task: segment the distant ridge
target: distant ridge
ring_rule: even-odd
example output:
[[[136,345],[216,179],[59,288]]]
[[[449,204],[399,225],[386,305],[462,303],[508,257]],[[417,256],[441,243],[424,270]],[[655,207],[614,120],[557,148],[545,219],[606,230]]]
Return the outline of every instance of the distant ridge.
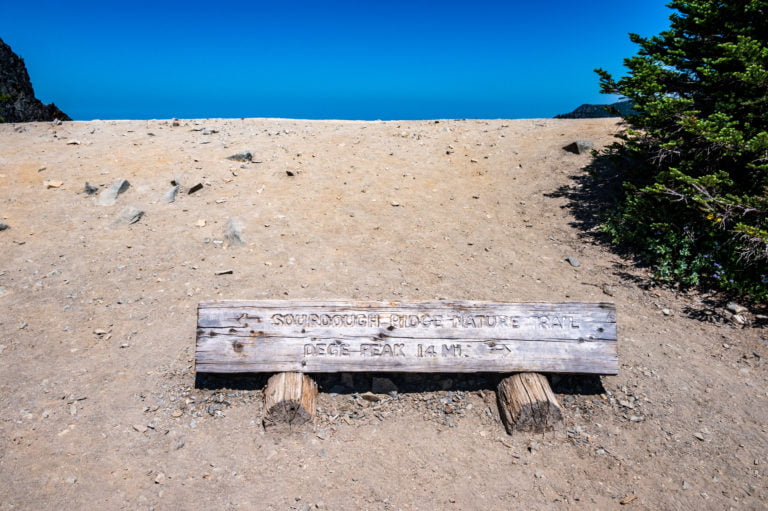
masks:
[[[570,113],[556,115],[554,118],[563,119],[576,119],[593,118],[616,117],[623,117],[636,113],[632,107],[633,103],[630,99],[607,105],[583,104]]]
[[[0,122],[21,122],[52,121],[56,119],[63,121],[72,120],[54,104],[45,105],[36,97],[23,59],[16,55],[4,41],[0,38]]]

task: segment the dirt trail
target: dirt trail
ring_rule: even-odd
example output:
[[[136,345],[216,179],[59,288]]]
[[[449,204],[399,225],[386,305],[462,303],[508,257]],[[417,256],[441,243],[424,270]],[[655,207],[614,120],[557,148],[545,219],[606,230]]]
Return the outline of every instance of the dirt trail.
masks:
[[[711,308],[706,297],[648,287],[645,273],[594,241],[572,199],[582,194],[584,170],[590,156],[570,154],[561,148],[577,139],[590,139],[598,147],[612,142],[615,120],[525,120],[386,122],[206,119],[173,121],[105,121],[0,125],[0,220],[10,226],[0,236],[0,509],[288,509],[371,510],[619,508],[636,509],[759,509],[765,507],[768,409],[765,330],[693,319]],[[262,377],[194,379],[195,305],[204,300],[263,298],[405,300],[457,299],[503,301],[615,301],[619,325],[620,375],[601,378],[555,377],[552,381],[564,408],[566,430],[546,436],[507,436],[496,415],[493,375],[390,376],[400,392],[371,405],[354,394],[370,390],[371,375],[323,376],[317,424],[285,435],[262,431]],[[113,206],[100,206],[82,190],[86,181],[103,190],[120,178],[131,182]],[[230,217],[242,222],[245,247],[227,246],[224,235]],[[138,222],[128,225],[118,220],[126,205],[145,211]],[[161,201],[174,179],[182,184],[175,203]],[[224,158],[247,149],[255,161],[241,164]],[[575,268],[563,260],[570,255],[582,263]],[[199,182],[203,189],[189,195],[186,190]]]

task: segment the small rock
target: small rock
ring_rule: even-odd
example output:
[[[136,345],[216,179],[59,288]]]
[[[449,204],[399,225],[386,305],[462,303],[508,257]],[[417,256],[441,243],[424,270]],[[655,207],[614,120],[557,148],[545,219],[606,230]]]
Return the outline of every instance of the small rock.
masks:
[[[64,481],[69,484],[76,484],[76,483],[78,479],[75,477],[67,477],[69,478],[65,478]]]
[[[727,306],[726,304],[726,309],[734,314],[741,314],[748,311],[749,310],[745,307],[740,305],[734,302],[728,302]]]
[[[88,182],[86,181],[84,186],[84,190],[83,191],[88,195],[93,195],[98,191],[98,187],[92,185]]]
[[[698,432],[697,432],[693,434],[694,438],[695,438],[701,441],[705,441],[705,438],[702,433]]]
[[[234,161],[251,162],[253,159],[252,155],[250,151],[242,151],[242,152],[234,154],[229,156],[225,158]]]
[[[160,472],[161,473],[158,473],[154,480],[154,483],[157,484],[162,484],[165,480],[166,477],[164,473]]]
[[[541,479],[543,477],[543,473],[541,472],[535,472],[534,477],[538,479]]]
[[[174,446],[174,450],[178,450],[184,447],[185,445],[185,439],[182,437],[181,439],[180,437]]]
[[[170,414],[174,418],[178,418],[182,416],[183,414],[183,412],[179,410],[176,410]]]
[[[691,484],[686,481],[683,481],[682,484],[682,488],[685,490],[687,490],[691,488]]]
[[[163,196],[162,201],[166,203],[172,203],[174,202],[179,190],[179,185],[175,185],[167,191]]]
[[[373,377],[371,389],[373,393],[378,394],[388,394],[392,392],[397,392],[398,388],[391,379],[387,378]]]
[[[576,141],[562,148],[569,152],[576,154],[583,154],[588,152],[593,149],[594,145],[591,141],[587,140],[576,140]]]
[[[144,433],[148,430],[147,426],[140,424],[135,424],[132,426],[134,430],[140,433]]]
[[[665,308],[661,311],[663,315],[668,316],[672,315],[672,311],[670,309],[666,308]]]
[[[581,263],[573,256],[569,256],[564,259],[572,266],[575,267],[580,267]]]
[[[243,238],[243,226],[242,221],[234,217],[229,219],[226,230],[225,234],[225,238],[230,246],[241,246],[245,245]]]
[[[116,219],[115,223],[121,223],[130,225],[139,221],[145,212],[139,209],[132,206],[126,206],[120,213]]]
[[[376,402],[380,401],[381,398],[371,392],[366,392],[362,394],[361,393],[360,397],[365,400],[371,402]]]
[[[195,224],[195,226],[200,227],[205,227],[206,225],[206,220],[204,219],[199,219]]]
[[[736,323],[740,325],[742,325],[746,324],[746,319],[743,315],[739,314],[735,314],[731,319],[732,319],[734,323]]]
[[[202,189],[203,188],[203,184],[201,183],[197,183],[188,190],[188,195],[190,195]]]
[[[635,406],[631,403],[627,401],[623,400],[619,400],[619,404],[624,407],[629,409],[633,409],[634,407]]]
[[[67,145],[80,145],[80,141],[75,139],[71,139],[67,141]]]
[[[215,275],[220,275],[233,274],[233,270],[229,269],[225,270],[219,270],[214,272]]]
[[[98,205],[105,206],[109,206],[115,204],[116,201],[119,194],[123,193],[130,187],[130,183],[124,179],[120,179],[113,183],[113,185],[101,192],[96,201]]]
[[[390,202],[391,206],[395,207],[399,207],[400,205],[400,203],[396,201],[394,201],[394,200]]]
[[[47,187],[45,188],[58,188],[62,186],[63,185],[63,181],[59,180],[46,180],[42,183]]]
[[[0,222],[0,231],[3,231],[9,229],[10,227],[9,225],[3,222]]]

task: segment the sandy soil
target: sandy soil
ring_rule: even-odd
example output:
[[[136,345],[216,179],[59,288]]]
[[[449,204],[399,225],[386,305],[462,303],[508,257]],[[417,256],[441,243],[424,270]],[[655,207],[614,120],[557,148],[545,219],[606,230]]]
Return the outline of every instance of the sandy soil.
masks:
[[[646,273],[595,241],[583,169],[590,155],[573,155],[561,147],[579,138],[607,145],[617,128],[614,120],[531,120],[380,122],[209,119],[193,121],[105,121],[0,125],[0,220],[10,226],[0,237],[0,509],[369,509],[373,510],[618,508],[637,509],[759,509],[765,507],[768,452],[767,334],[765,328],[704,319],[719,317],[710,297],[649,286]],[[193,360],[197,303],[204,300],[257,298],[408,300],[453,299],[505,301],[615,301],[618,310],[620,374],[612,378],[553,377],[553,384],[565,410],[565,430],[550,435],[506,435],[496,413],[494,375],[390,376],[401,392],[372,404],[357,397],[370,388],[372,375],[321,376],[320,412],[314,425],[288,433],[265,432],[261,425],[264,376],[195,378]],[[132,184],[113,206],[101,206],[82,190],[86,181],[103,190],[120,178]],[[231,247],[224,240],[225,226],[233,216],[243,224],[246,247]],[[137,223],[127,225],[118,218],[127,205],[146,212]],[[173,204],[160,200],[176,179],[183,189]],[[254,163],[232,162],[224,157],[243,150],[252,151]],[[199,182],[204,188],[190,195],[187,190]],[[579,268],[563,261],[576,256]]]

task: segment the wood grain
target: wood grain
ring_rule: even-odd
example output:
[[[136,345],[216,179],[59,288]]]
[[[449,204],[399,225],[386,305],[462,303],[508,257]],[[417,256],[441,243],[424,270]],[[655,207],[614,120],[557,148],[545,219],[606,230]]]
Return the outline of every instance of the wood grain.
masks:
[[[199,305],[196,356],[197,371],[214,373],[247,372],[323,372],[356,371],[432,372],[542,372],[616,374],[618,370],[615,306],[609,303],[498,303],[461,301],[411,302],[268,301],[203,302]]]
[[[545,375],[534,373],[519,373],[503,379],[499,384],[497,390],[497,397],[500,415],[508,433],[512,435],[514,431],[540,433],[554,429],[562,424],[562,411]]]
[[[267,428],[282,424],[292,426],[301,425],[313,419],[316,409],[317,384],[309,376],[299,373],[278,373],[269,378],[264,394],[265,398],[265,415],[263,419],[263,425]]]

